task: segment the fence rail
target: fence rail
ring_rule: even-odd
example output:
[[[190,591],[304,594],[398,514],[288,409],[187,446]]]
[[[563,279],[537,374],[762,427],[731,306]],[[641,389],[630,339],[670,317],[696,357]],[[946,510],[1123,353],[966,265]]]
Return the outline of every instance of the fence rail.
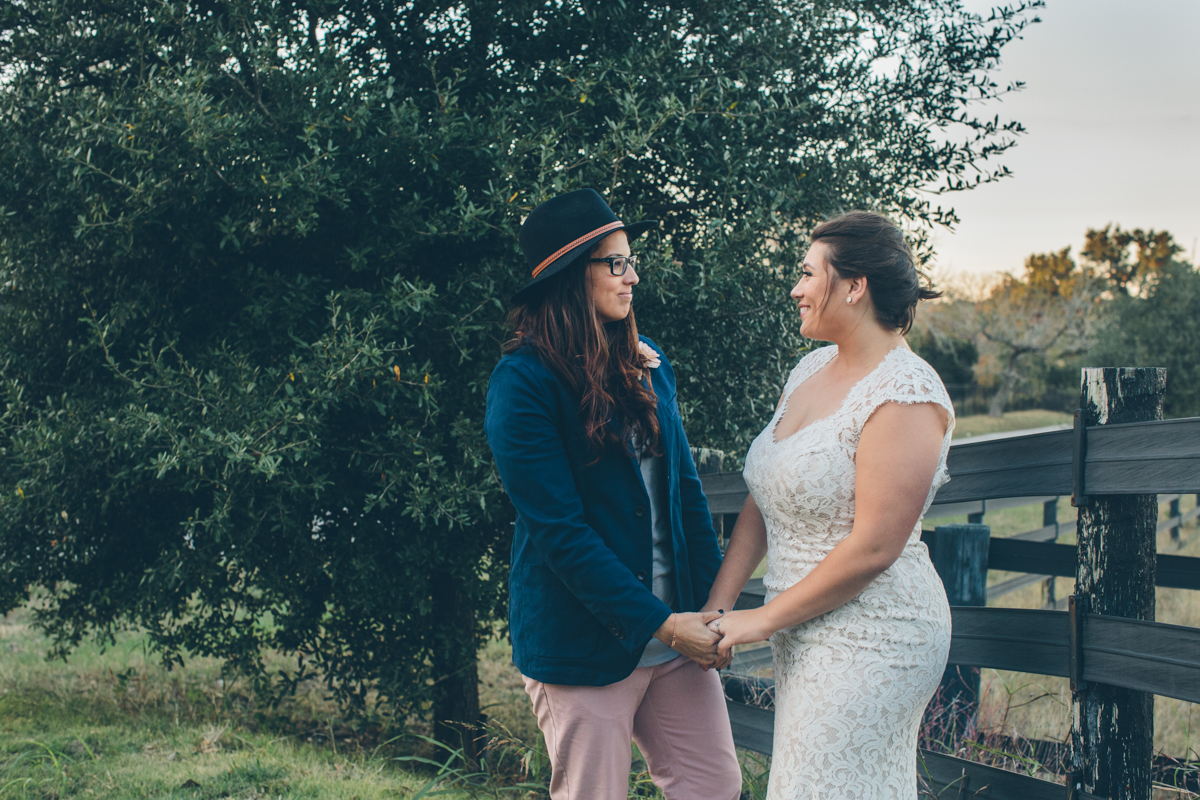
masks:
[[[1082,680],[1135,689],[1200,704],[1200,629],[1154,622],[1085,614],[1082,635]],[[952,606],[953,629],[949,664],[1066,677],[1070,677],[1071,619],[1068,612],[1062,611]],[[761,606],[762,595],[744,593],[738,607]]]
[[[1072,494],[1073,503],[1131,495],[1155,495],[1171,503],[1170,519],[1146,526],[1139,516],[1139,537],[1167,530],[1177,537],[1179,525],[1200,515],[1200,507],[1180,514],[1177,495],[1200,493],[1200,418],[1087,426],[1077,414],[1075,429],[952,445],[946,462],[952,479],[938,493],[928,517],[967,513],[977,521],[987,509],[1044,502],[1049,524],[1015,537],[991,539],[980,552],[984,577],[988,569],[1031,573],[991,588],[994,595],[1053,576],[1080,578],[1080,569],[1095,569],[1096,550],[1053,542],[1077,523],[1055,523],[1052,512],[1058,496]],[[1087,595],[1069,611],[990,608],[982,606],[954,606],[950,665],[983,667],[1072,678],[1073,704],[1100,702],[1085,694],[1091,683],[1200,703],[1200,630],[1108,614],[1087,613]],[[1095,779],[1094,763],[1072,773],[1069,787],[922,750],[923,769],[936,788],[956,786],[955,795],[1007,800],[1040,797],[1057,799],[1095,797],[1083,791]],[[728,704],[738,745],[769,754],[774,711],[747,705],[734,695]],[[1154,586],[1200,590],[1200,558],[1151,553],[1151,561],[1141,574]],[[714,474],[701,477],[713,514],[738,514],[749,492],[740,474]],[[1091,738],[1097,733],[1074,731],[1077,762],[1103,750]],[[762,581],[750,581],[737,602],[739,609],[763,604]],[[1097,536],[1122,537],[1124,529],[1079,529],[1080,541],[1095,542]],[[766,651],[739,654],[740,665],[764,665]],[[984,526],[959,526],[966,541]],[[948,527],[937,542],[953,540]],[[1109,564],[1110,571],[1125,568],[1120,564]]]
[[[1074,452],[1077,433],[1069,429],[951,446],[946,463],[951,480],[938,491],[927,517],[945,516],[1031,504],[1057,496],[1071,495],[1074,487]],[[1084,466],[1088,494],[1105,495],[1154,494],[1191,494],[1200,491],[1200,417],[1144,423],[1087,427]],[[723,473],[701,477],[712,514],[738,514],[749,491],[740,473]]]

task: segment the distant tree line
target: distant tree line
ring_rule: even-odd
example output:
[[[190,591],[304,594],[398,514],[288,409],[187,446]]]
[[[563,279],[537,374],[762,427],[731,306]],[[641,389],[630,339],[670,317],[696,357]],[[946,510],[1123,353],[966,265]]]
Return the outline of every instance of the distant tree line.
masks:
[[[1200,332],[1194,305],[1198,275],[1194,265],[1179,258],[1182,250],[1169,232],[1142,229],[1126,230],[1111,224],[1100,229],[1088,229],[1078,260],[1068,247],[1054,253],[1030,255],[1020,275],[1007,274],[974,298],[952,295],[949,302],[931,308],[913,339],[915,347],[936,367],[946,383],[969,386],[982,378],[990,384],[989,415],[1000,416],[1020,391],[1034,395],[1054,390],[1071,399],[1077,394],[1080,366],[1163,366],[1169,369],[1165,412],[1171,416],[1200,415],[1200,374],[1193,357]]]

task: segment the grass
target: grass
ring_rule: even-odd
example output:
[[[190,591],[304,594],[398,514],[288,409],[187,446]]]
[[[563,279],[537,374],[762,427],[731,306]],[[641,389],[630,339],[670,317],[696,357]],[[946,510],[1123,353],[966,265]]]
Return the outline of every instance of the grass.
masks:
[[[273,708],[255,696],[248,682],[222,673],[218,662],[196,658],[169,672],[155,660],[143,635],[128,631],[106,650],[86,643],[65,662],[44,660],[50,642],[33,627],[30,609],[17,609],[0,620],[0,800],[33,800],[166,798],[184,800],[307,798],[326,800],[366,800],[436,796],[459,800],[482,798],[545,799],[550,769],[532,711],[506,641],[494,640],[480,653],[480,699],[488,718],[489,749],[479,770],[469,772],[445,750],[420,734],[423,726],[410,720],[406,735],[385,719],[358,723],[343,716],[314,683],[304,684],[296,696]],[[661,798],[635,748],[630,798]],[[752,780],[762,773],[749,758],[747,776]]]
[[[418,739],[381,745],[385,728],[349,724],[313,685],[276,709],[260,704],[246,684],[222,673],[215,661],[194,658],[186,667],[167,672],[148,652],[145,638],[128,632],[106,651],[92,644],[82,646],[67,662],[44,660],[48,643],[31,625],[31,612],[20,608],[0,620],[0,799],[9,800],[76,798],[176,798],[192,800],[215,798],[327,798],[331,800],[366,800],[413,797],[436,778],[432,770],[413,770],[397,758],[418,753],[438,758],[438,754]]]
[[[1009,412],[1000,417],[992,417],[985,415],[970,415],[956,418],[956,423],[953,435],[954,439],[997,433],[1030,429],[1062,424],[1070,424],[1073,418],[1071,414],[1037,409]]]

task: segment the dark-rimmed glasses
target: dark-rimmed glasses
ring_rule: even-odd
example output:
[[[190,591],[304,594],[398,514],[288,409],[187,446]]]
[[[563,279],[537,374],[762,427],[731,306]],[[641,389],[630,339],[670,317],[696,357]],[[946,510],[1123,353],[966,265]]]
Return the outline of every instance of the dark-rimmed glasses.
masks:
[[[613,276],[621,276],[625,274],[626,270],[630,267],[636,268],[638,261],[638,255],[631,255],[629,256],[613,256],[602,258],[595,258],[589,259],[589,262],[602,262],[608,264],[610,271]]]

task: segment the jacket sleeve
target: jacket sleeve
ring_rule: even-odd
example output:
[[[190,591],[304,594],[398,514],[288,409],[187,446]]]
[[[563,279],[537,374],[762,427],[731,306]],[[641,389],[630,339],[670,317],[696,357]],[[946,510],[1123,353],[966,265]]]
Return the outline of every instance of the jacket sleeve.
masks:
[[[536,371],[512,359],[503,359],[494,372],[489,385],[485,423],[487,438],[506,491],[544,563],[631,654],[643,647],[672,612],[641,583],[585,521],[584,507],[570,465],[554,408],[555,387],[544,385],[550,378],[536,376]]]

